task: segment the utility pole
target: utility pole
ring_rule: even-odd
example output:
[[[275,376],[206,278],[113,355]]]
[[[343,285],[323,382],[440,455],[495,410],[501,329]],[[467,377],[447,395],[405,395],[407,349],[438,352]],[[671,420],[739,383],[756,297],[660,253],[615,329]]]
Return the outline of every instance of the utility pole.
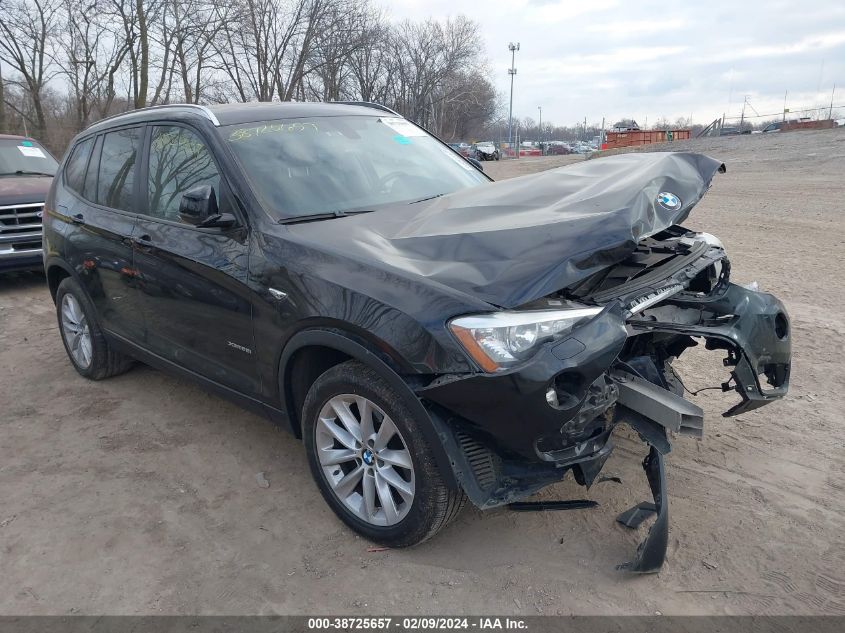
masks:
[[[739,131],[741,135],[742,131],[744,120],[744,116],[745,108],[747,101],[747,95],[745,95],[741,114],[741,118],[739,126]]]
[[[512,149],[512,117],[513,95],[514,76],[516,75],[517,71],[515,67],[515,52],[519,50],[520,46],[519,41],[515,44],[511,42],[508,47],[512,54],[512,63],[511,68],[507,70],[511,80],[510,85],[509,123],[508,126],[509,130],[508,139],[509,144]]]
[[[782,122],[785,122],[785,117],[787,112],[786,103],[787,105],[787,100],[788,90],[785,91],[784,100],[783,115]]]
[[[834,84],[832,93],[831,98],[829,113],[828,119],[832,119],[832,110],[834,101],[834,97],[836,88],[836,84]]]

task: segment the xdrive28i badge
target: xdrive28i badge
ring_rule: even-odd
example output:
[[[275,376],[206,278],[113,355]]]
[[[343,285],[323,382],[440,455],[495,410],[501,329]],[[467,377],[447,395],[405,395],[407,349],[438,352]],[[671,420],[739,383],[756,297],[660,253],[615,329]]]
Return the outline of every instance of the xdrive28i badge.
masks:
[[[658,203],[665,208],[673,211],[679,209],[681,205],[681,200],[675,194],[667,192],[662,192],[658,194],[657,199]]]

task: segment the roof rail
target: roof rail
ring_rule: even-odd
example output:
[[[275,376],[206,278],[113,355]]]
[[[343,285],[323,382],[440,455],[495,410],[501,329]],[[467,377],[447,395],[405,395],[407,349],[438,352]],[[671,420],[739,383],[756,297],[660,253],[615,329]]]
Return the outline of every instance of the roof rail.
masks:
[[[344,105],[348,105],[368,107],[384,111],[393,114],[393,115],[401,117],[402,115],[395,111],[382,104],[372,102],[360,101],[333,101],[333,103]]]
[[[96,121],[93,125],[120,117],[134,114],[151,110],[171,108],[196,109],[215,126],[219,126],[220,122],[212,111],[208,107],[197,104],[161,104],[163,105],[150,106],[132,110],[112,115]]]

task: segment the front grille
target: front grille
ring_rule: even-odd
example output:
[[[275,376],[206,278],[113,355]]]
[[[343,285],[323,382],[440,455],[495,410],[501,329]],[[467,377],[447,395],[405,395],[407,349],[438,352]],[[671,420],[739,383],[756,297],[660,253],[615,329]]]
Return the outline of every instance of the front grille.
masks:
[[[41,247],[43,203],[31,203],[27,204],[0,206],[0,253],[37,250]]]

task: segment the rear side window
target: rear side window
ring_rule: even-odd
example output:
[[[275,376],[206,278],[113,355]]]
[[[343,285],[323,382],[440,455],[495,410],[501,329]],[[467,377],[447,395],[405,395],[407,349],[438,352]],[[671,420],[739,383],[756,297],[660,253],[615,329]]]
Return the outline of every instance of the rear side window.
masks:
[[[131,128],[105,133],[102,147],[102,153],[99,165],[99,171],[96,202],[102,205],[125,211],[132,211],[132,204],[135,180],[137,158],[141,143],[142,128]]]
[[[81,194],[83,190],[85,174],[89,156],[94,142],[94,138],[89,138],[76,145],[65,167],[64,174],[64,180],[67,187],[76,192]]]

